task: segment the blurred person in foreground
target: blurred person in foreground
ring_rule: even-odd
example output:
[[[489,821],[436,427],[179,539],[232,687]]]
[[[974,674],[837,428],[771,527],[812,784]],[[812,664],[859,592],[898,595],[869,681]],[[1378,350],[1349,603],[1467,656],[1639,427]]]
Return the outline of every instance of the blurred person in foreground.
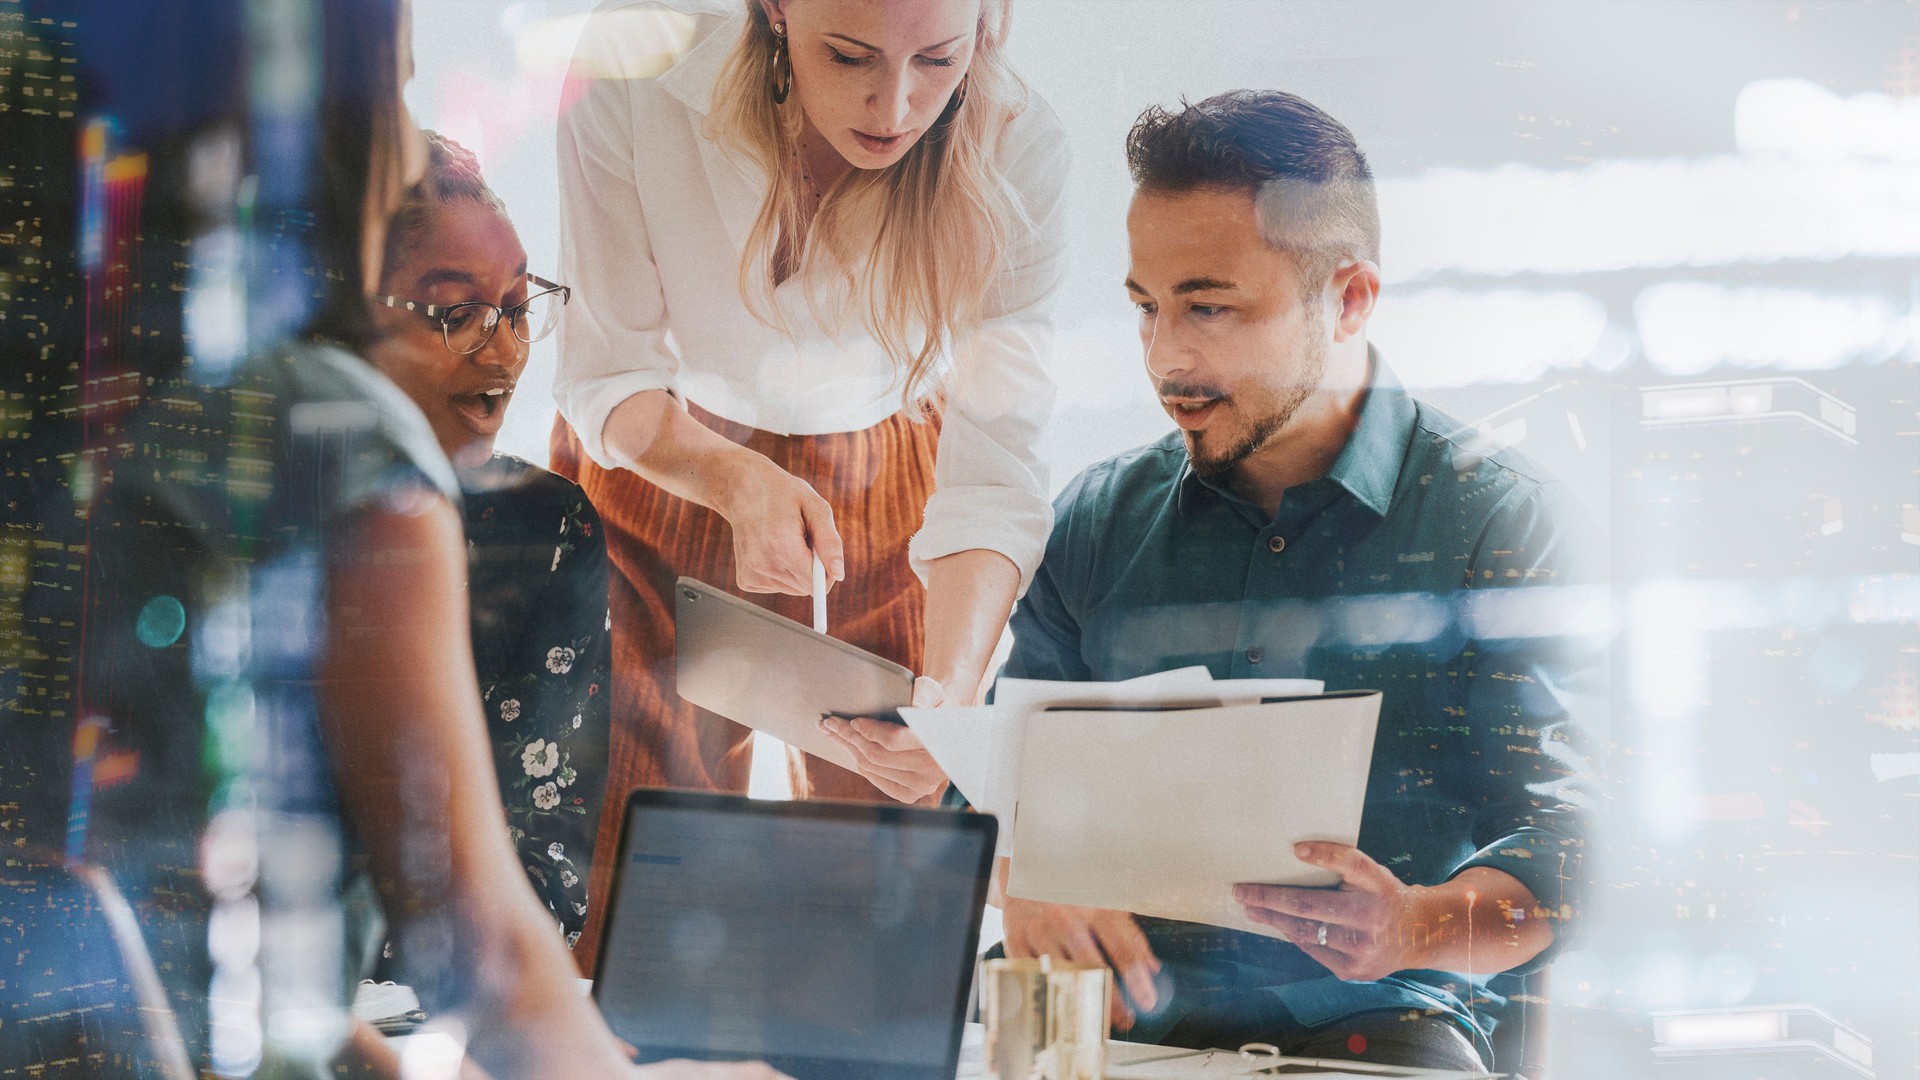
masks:
[[[527,876],[570,946],[578,939],[589,906],[586,881],[605,788],[610,692],[606,555],[598,516],[577,484],[492,448],[535,343],[551,332],[571,290],[528,273],[526,252],[500,198],[487,186],[473,154],[437,133],[426,132],[427,170],[391,222],[373,316],[380,333],[366,357],[418,405],[456,471],[469,561],[468,595],[474,660],[510,836]]]
[[[325,298],[304,333],[219,375],[157,385],[114,453],[94,509],[87,706],[103,726],[103,751],[137,763],[124,784],[94,792],[84,851],[126,888],[198,1070],[226,1075],[314,1076],[354,1070],[397,1077],[398,1055],[345,1007],[384,924],[416,956],[438,958],[438,972],[418,985],[426,1007],[464,1037],[469,1062],[495,1076],[773,1077],[765,1066],[668,1064],[638,1068],[575,986],[573,965],[507,843],[467,634],[466,573],[455,476],[422,411],[364,359],[382,338],[365,297],[381,279],[387,220],[424,167],[425,151],[399,94],[411,66],[404,6],[391,0],[342,0],[316,6],[315,166],[289,217],[279,254]]]
[[[1057,523],[1033,586],[1015,614],[1008,675],[1031,679],[1114,680],[1202,662],[1216,678],[1303,677],[1384,694],[1358,845],[1301,843],[1296,857],[1341,875],[1335,890],[1239,884],[1233,896],[1272,936],[1012,898],[1005,905],[1008,952],[1109,964],[1117,976],[1112,1021],[1130,1039],[1200,1048],[1267,1042],[1292,1055],[1477,1071],[1501,1005],[1488,976],[1539,969],[1567,944],[1577,922],[1587,795],[1573,696],[1593,687],[1594,666],[1559,620],[1588,570],[1576,551],[1587,527],[1564,488],[1518,454],[1470,446],[1462,425],[1406,393],[1366,335],[1380,290],[1378,217],[1371,172],[1350,131],[1310,103],[1287,93],[1238,91],[1139,117],[1126,147],[1136,188],[1127,219],[1131,260],[1127,280],[1153,389],[1179,431],[1085,470],[1056,500]]]

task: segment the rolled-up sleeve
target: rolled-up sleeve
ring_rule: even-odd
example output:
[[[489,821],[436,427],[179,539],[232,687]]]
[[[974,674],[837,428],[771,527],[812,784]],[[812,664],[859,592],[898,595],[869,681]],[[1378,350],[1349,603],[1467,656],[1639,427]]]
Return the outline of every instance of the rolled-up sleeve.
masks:
[[[613,409],[632,395],[653,389],[677,393],[678,357],[667,340],[668,314],[634,171],[633,95],[640,87],[611,65],[585,62],[585,45],[569,81],[568,104],[558,122],[557,152],[560,222],[559,262],[562,280],[575,290],[561,320],[554,394],[559,410],[578,435],[587,454],[607,469],[624,464],[605,444],[604,427]],[[591,22],[582,37],[596,33]]]
[[[1017,224],[983,324],[956,340],[935,470],[936,491],[927,504],[923,525],[908,549],[912,567],[925,580],[928,562],[964,550],[985,549],[1002,553],[1020,570],[1019,594],[1026,594],[1053,524],[1046,468],[1040,457],[1040,438],[1052,411],[1055,389],[1049,368],[1053,349],[1053,298],[1064,272],[1066,216],[1064,196],[1070,157],[1063,130],[1050,110],[1036,99],[1009,131],[1005,175],[1027,219]]]
[[[1555,931],[1552,946],[1516,971],[1538,970],[1575,938],[1586,891],[1585,840],[1596,793],[1589,728],[1605,689],[1605,591],[1588,545],[1592,524],[1559,484],[1552,483],[1513,493],[1494,514],[1473,561],[1474,582],[1465,609],[1473,640],[1465,656],[1466,712],[1479,746],[1462,760],[1474,851],[1452,873],[1481,865],[1509,874],[1528,888]]]

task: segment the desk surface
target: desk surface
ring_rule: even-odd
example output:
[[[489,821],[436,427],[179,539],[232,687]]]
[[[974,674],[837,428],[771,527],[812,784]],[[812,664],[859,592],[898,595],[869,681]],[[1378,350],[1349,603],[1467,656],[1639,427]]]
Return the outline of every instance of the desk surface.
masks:
[[[1231,1051],[1197,1051],[1109,1041],[1105,1080],[1212,1080],[1216,1078],[1255,1078],[1266,1076],[1317,1078],[1324,1080],[1386,1080],[1393,1077],[1408,1080],[1467,1080],[1472,1074],[1443,1071],[1404,1069],[1362,1064],[1287,1058],[1265,1058],[1250,1063]],[[392,1039],[410,1073],[419,1068],[419,1075],[449,1075],[461,1057],[461,1045],[444,1032],[428,1031],[417,1034],[396,1036]],[[977,1025],[969,1025],[956,1080],[982,1080],[981,1031]],[[1259,1072],[1278,1066],[1286,1067],[1285,1073]]]
[[[1411,1069],[1367,1064],[1288,1058],[1243,1059],[1237,1052],[1222,1050],[1202,1051],[1111,1041],[1107,1045],[1105,1080],[1210,1080],[1214,1078],[1252,1078],[1272,1076],[1367,1080],[1473,1080],[1473,1073]],[[425,1066],[421,1073],[437,1075],[459,1060],[464,1047],[447,1033],[429,1030],[415,1034],[394,1036],[391,1040],[409,1066]],[[956,1080],[983,1080],[983,1028],[977,1024],[967,1024]],[[591,987],[589,982],[581,979],[583,993]],[[1286,1067],[1283,1073],[1270,1072],[1276,1067]]]
[[[1199,1051],[1112,1041],[1107,1044],[1105,1080],[1208,1080],[1212,1078],[1279,1076],[1319,1077],[1328,1080],[1343,1077],[1377,1080],[1400,1078],[1407,1080],[1473,1080],[1474,1074],[1448,1071],[1399,1068],[1369,1064],[1266,1057],[1248,1061],[1232,1050]],[[963,1043],[960,1067],[956,1080],[978,1080],[984,1076],[982,1058],[983,1028],[969,1023]],[[1279,1073],[1268,1071],[1278,1066],[1286,1069]]]

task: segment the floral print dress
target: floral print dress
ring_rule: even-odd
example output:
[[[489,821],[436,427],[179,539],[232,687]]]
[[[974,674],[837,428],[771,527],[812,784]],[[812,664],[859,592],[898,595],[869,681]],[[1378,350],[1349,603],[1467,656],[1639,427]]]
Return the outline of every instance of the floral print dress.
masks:
[[[588,911],[587,878],[605,788],[611,699],[607,560],[598,517],[579,486],[517,458],[495,454],[486,464],[460,473],[470,565],[470,595],[473,651],[510,835],[534,889],[553,915],[570,948],[578,938]]]

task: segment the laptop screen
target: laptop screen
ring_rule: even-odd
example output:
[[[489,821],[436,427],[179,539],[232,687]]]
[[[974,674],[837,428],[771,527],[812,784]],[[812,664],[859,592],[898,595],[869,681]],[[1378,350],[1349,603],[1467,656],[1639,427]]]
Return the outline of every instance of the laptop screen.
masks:
[[[629,803],[594,994],[612,1031],[639,1049],[641,1062],[672,1058],[764,1060],[799,1080],[910,1080],[953,1077],[993,842],[992,818],[941,811],[831,803],[768,803],[727,796],[641,791]]]

